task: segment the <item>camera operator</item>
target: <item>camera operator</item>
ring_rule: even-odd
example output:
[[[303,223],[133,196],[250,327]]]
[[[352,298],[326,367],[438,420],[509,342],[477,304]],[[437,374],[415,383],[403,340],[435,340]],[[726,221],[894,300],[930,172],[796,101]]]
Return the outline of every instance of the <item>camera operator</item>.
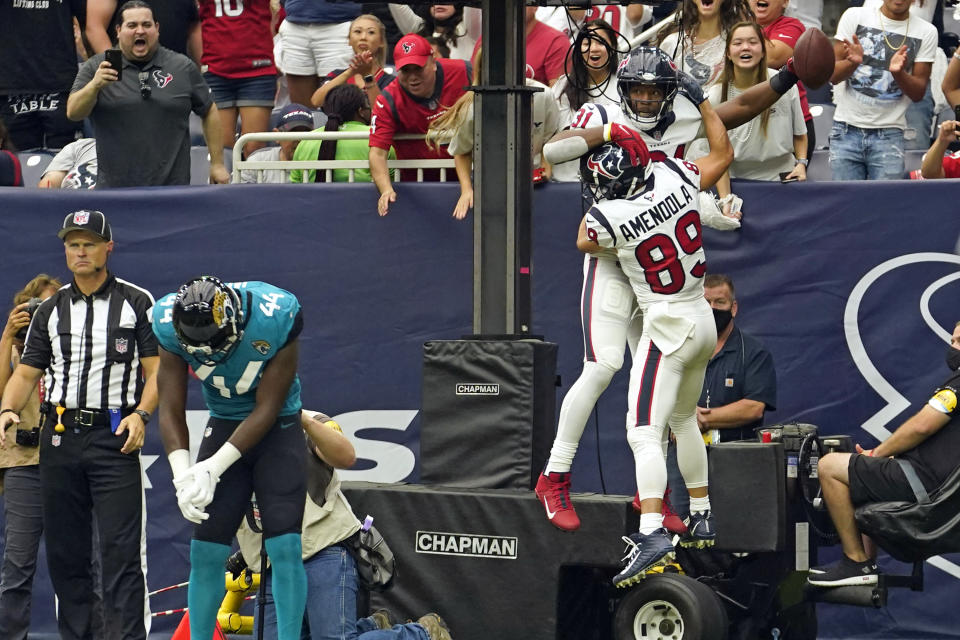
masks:
[[[4,494],[4,549],[2,567],[0,571],[0,638],[19,640],[26,638],[29,627],[33,577],[35,573],[37,552],[43,528],[39,470],[39,429],[40,405],[44,399],[44,388],[42,382],[30,397],[22,412],[15,438],[10,439],[0,451],[0,489]],[[28,327],[33,314],[41,300],[51,296],[61,285],[60,281],[45,274],[39,274],[14,296],[14,308],[10,313],[0,339],[0,395],[4,389],[13,369],[19,364]]]

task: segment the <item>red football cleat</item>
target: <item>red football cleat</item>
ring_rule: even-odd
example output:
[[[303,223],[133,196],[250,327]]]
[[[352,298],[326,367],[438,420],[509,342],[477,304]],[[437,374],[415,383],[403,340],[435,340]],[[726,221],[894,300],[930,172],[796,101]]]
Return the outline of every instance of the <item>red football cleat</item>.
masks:
[[[667,488],[662,502],[661,513],[663,516],[663,527],[670,532],[681,536],[686,534],[688,530],[687,526],[676,512],[673,511],[669,498],[671,489]],[[635,493],[634,499],[632,505],[633,509],[638,513],[642,512],[638,493]]]
[[[572,504],[569,493],[570,483],[570,472],[564,473],[553,472],[548,474],[541,474],[535,488],[535,492],[539,500],[545,509],[548,520],[559,529],[566,531],[574,531],[580,527],[580,521]]]

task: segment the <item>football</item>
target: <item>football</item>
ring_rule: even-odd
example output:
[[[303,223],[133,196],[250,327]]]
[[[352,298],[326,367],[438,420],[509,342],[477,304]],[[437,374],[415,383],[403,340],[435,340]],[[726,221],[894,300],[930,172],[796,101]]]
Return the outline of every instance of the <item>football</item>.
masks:
[[[794,49],[794,67],[797,75],[806,87],[816,89],[828,82],[834,70],[835,58],[833,43],[822,31],[816,28],[807,28],[798,40]]]

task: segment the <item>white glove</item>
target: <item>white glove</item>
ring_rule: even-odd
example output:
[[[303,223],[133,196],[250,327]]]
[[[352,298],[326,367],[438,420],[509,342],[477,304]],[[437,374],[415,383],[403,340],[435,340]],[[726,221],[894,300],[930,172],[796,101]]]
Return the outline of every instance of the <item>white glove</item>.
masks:
[[[189,483],[185,483],[184,490],[184,499],[188,501],[197,509],[202,510],[212,502],[217,484],[222,474],[235,462],[240,459],[241,454],[235,446],[228,442],[210,457],[192,466],[186,471],[184,479],[189,479]]]
[[[173,483],[176,490],[178,505],[185,519],[198,524],[209,517],[202,509],[195,507],[189,498],[187,489],[193,485],[193,476],[189,461],[189,452],[185,449],[179,449],[169,453],[168,458],[173,474]]]
[[[699,195],[699,199],[700,215],[702,224],[718,230],[731,230],[740,228],[741,224],[738,219],[723,215],[721,209],[721,205],[731,201],[731,212],[739,211],[743,200],[731,193],[719,202],[711,193],[702,191]]]

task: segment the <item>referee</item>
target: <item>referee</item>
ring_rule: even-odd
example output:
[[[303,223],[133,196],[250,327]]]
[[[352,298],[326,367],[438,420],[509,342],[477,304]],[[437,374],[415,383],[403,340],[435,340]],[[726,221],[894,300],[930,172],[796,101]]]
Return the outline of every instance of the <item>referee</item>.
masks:
[[[46,402],[40,408],[44,416],[40,448],[40,473],[47,556],[51,579],[59,601],[59,630],[62,640],[86,640],[92,636],[93,582],[91,576],[91,513],[97,520],[103,576],[105,637],[115,640],[145,640],[150,621],[146,587],[145,526],[144,495],[139,451],[143,443],[145,426],[157,404],[158,347],[149,322],[154,301],[150,293],[111,274],[105,265],[113,247],[111,228],[103,213],[85,209],[67,215],[57,236],[64,240],[67,265],[75,278],[40,305],[32,319],[21,362],[14,371],[0,401],[0,445],[5,446],[7,428],[19,422],[19,414],[45,371]]]

